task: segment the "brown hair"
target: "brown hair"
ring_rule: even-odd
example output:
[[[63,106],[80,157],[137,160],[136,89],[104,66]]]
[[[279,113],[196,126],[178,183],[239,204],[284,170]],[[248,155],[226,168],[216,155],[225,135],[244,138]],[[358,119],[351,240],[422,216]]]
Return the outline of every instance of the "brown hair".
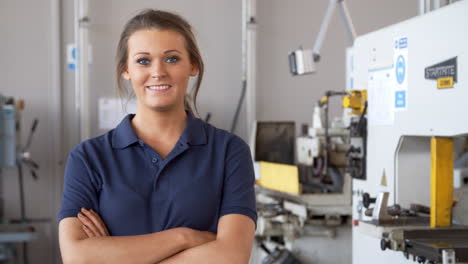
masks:
[[[191,25],[183,18],[176,14],[165,11],[149,9],[145,9],[127,22],[121,34],[117,49],[116,60],[116,79],[118,89],[121,95],[128,94],[122,82],[122,73],[127,69],[128,49],[128,40],[133,33],[139,30],[146,29],[172,30],[182,35],[185,40],[191,63],[197,66],[198,70],[198,77],[194,87],[191,91],[189,95],[184,97],[184,105],[186,109],[193,113],[190,103],[192,102],[196,112],[197,111],[196,100],[199,89],[203,78],[204,70],[204,65]]]

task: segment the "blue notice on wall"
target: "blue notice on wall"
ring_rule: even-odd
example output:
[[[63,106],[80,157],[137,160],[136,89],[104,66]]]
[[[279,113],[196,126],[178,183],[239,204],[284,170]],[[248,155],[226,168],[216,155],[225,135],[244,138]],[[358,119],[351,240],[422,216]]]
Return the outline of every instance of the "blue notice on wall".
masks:
[[[405,109],[407,105],[407,101],[406,92],[405,90],[401,90],[399,91],[395,91],[395,109]]]
[[[69,71],[74,71],[76,70],[77,58],[77,52],[76,48],[74,44],[68,44],[67,47],[67,67]]]

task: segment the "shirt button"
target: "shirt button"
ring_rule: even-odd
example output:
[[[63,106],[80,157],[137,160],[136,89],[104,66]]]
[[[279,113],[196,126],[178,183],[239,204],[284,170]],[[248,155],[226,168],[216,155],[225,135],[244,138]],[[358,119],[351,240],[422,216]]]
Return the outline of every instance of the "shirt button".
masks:
[[[154,157],[152,160],[153,163],[156,163],[158,161],[157,158]]]

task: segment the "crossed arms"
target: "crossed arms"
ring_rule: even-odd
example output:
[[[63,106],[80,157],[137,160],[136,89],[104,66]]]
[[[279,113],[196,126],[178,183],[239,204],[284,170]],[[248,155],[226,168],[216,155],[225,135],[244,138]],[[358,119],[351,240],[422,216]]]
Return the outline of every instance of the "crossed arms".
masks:
[[[248,263],[254,238],[255,226],[253,220],[246,216],[238,214],[231,214],[223,216],[218,220],[218,234],[186,228],[177,228],[150,234],[134,236],[124,236],[116,237],[110,236],[105,225],[100,218],[98,214],[92,211],[82,210],[82,216],[65,218],[59,222],[59,239],[62,258],[64,264],[98,263],[146,263],[150,264],[159,263],[167,264],[184,263],[227,263],[243,264]]]

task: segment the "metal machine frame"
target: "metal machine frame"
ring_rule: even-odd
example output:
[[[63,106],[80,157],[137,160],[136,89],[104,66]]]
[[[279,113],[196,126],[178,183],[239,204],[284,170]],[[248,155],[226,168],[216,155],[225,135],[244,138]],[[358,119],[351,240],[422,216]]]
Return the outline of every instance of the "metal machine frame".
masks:
[[[413,263],[413,259],[422,263],[452,263],[468,260],[460,252],[468,251],[468,242],[452,235],[466,232],[466,227],[446,226],[451,224],[453,161],[448,154],[457,153],[459,138],[468,135],[468,118],[464,113],[468,96],[467,83],[464,77],[468,75],[466,48],[468,44],[468,37],[462,25],[468,25],[468,1],[461,1],[426,14],[359,37],[355,40],[354,45],[347,53],[347,90],[367,89],[369,95],[367,153],[367,180],[353,180],[353,219],[357,220],[353,230],[353,263]],[[403,216],[392,217],[387,214],[387,205],[399,205],[413,214],[412,205],[420,204],[431,209],[431,216],[415,218]],[[374,204],[372,214],[365,214],[363,203]],[[436,257],[421,249],[430,244],[432,240],[432,252],[438,252]],[[434,248],[434,242],[447,242],[442,246]],[[434,183],[443,178],[443,183]],[[442,229],[454,230],[458,232],[446,231]],[[426,230],[422,232],[414,231],[420,229]]]

